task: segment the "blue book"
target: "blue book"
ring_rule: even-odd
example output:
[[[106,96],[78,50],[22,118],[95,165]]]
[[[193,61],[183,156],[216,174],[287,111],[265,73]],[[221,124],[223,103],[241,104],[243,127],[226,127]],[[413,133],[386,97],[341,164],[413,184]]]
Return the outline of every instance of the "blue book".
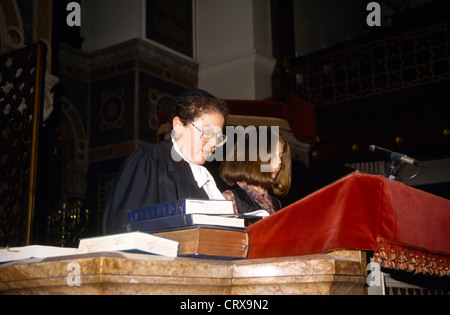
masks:
[[[128,223],[127,230],[130,231],[138,231],[151,232],[164,230],[178,228],[186,228],[196,226],[210,226],[239,229],[245,229],[245,220],[241,218],[234,218],[217,215],[189,214],[181,215],[170,216],[154,219],[137,222]]]
[[[234,213],[232,202],[228,200],[212,200],[190,199],[182,199],[184,200],[179,200],[128,211],[128,218],[130,223],[145,221],[166,217],[178,215],[195,214],[233,215]]]

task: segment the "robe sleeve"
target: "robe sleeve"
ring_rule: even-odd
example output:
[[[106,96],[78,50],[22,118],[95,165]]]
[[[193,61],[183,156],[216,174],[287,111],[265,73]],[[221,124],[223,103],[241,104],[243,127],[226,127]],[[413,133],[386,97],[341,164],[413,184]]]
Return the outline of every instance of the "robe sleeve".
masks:
[[[203,188],[199,188],[195,181],[188,163],[184,161],[174,162],[171,156],[171,150],[172,146],[171,142],[163,142],[157,145],[152,145],[141,148],[128,157],[119,170],[109,194],[104,213],[103,220],[103,234],[110,234],[126,232],[126,225],[129,223],[128,218],[128,211],[166,202],[190,198],[209,199]]]
[[[109,194],[104,213],[103,222],[103,234],[109,234],[125,232],[128,221],[128,211],[134,209],[145,207],[158,203],[158,188],[159,166],[162,166],[153,147],[149,146],[138,150],[128,157],[119,170]]]

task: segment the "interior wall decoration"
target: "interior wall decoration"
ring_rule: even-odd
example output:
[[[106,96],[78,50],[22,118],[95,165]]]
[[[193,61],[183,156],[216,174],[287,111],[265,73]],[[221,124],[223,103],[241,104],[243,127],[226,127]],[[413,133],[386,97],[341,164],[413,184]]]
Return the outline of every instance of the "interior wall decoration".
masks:
[[[123,126],[124,100],[123,102],[124,89],[120,88],[115,90],[103,92],[101,98],[102,98],[101,111],[101,131],[105,131],[119,129]]]
[[[152,129],[158,129],[159,118],[162,113],[167,110],[170,110],[170,106],[175,97],[172,96],[153,89],[150,89],[149,96],[149,113],[150,111],[148,127]]]
[[[45,64],[47,48],[43,42],[0,56],[0,189],[0,246],[21,246],[30,244],[31,240],[35,199],[39,129],[42,109],[42,102],[44,83]]]
[[[135,94],[134,90],[135,80],[135,74],[131,71],[109,78],[98,80],[91,84],[91,116],[90,145],[91,149],[96,148],[113,145],[119,143],[126,143],[134,140],[135,124]]]

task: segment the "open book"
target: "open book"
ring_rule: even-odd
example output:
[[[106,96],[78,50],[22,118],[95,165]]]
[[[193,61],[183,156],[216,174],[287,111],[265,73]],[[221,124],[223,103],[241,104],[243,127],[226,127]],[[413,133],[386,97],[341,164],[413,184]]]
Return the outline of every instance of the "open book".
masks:
[[[173,257],[177,257],[178,251],[179,243],[176,241],[142,232],[132,232],[128,233],[125,233],[87,238],[81,239],[79,244],[78,253],[87,253],[107,251],[115,251],[138,252]]]
[[[270,216],[269,212],[263,209],[262,209],[251,212],[228,215],[221,215],[229,218],[244,219],[244,225],[247,227],[252,224],[255,223],[260,220]]]
[[[233,218],[254,219],[261,219],[270,216],[269,212],[263,209],[259,209],[261,210],[258,210],[251,212],[237,214],[235,213],[231,214],[227,214],[221,215],[221,216]]]
[[[0,263],[16,261],[35,258],[44,258],[74,255],[78,254],[78,250],[75,248],[68,248],[48,246],[36,245],[30,245],[32,246],[18,247],[0,249]]]
[[[239,218],[264,218],[269,216],[270,215],[268,211],[261,209],[259,210],[258,210],[251,212],[239,214],[236,216]]]

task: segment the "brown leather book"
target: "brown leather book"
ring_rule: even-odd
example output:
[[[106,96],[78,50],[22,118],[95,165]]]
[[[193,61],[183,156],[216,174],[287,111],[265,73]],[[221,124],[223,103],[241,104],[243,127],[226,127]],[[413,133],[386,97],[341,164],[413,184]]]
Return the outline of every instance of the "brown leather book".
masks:
[[[180,243],[179,248],[178,256],[196,257],[214,259],[244,259],[247,257],[248,249],[248,234],[246,230],[242,229],[232,229],[208,227],[195,227],[197,228],[176,229],[176,230],[153,233],[155,235],[178,241]]]

